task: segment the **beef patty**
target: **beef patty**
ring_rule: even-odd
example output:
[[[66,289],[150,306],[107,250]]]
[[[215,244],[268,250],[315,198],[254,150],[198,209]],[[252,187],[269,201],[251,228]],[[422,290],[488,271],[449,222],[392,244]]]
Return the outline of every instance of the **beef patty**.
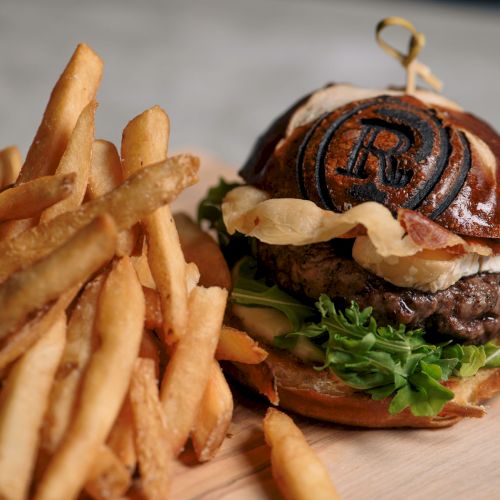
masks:
[[[326,293],[339,308],[347,306],[355,300],[361,308],[372,306],[374,316],[380,325],[389,324],[396,326],[402,323],[411,327],[421,327],[433,337],[437,335],[456,338],[469,343],[483,343],[498,336],[500,332],[500,274],[478,274],[463,278],[447,289],[433,293],[395,286],[359,266],[351,257],[352,240],[335,240],[331,242],[302,246],[280,246],[257,243],[257,258],[266,275],[286,291],[302,298],[317,299],[321,293]]]

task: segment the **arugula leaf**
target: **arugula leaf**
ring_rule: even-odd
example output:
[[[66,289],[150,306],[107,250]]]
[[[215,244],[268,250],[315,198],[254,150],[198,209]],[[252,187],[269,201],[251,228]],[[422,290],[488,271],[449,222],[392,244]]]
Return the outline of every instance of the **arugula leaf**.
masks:
[[[305,338],[324,353],[324,365],[314,366],[316,370],[329,369],[348,385],[356,389],[366,391],[376,400],[392,397],[389,409],[390,414],[398,413],[408,407],[413,414],[419,416],[432,416],[438,414],[446,403],[453,398],[454,393],[441,383],[451,376],[466,377],[474,375],[481,367],[500,367],[500,346],[490,342],[484,346],[462,345],[451,342],[435,345],[426,342],[423,329],[408,329],[404,326],[378,326],[370,308],[361,309],[355,302],[343,311],[338,311],[328,296],[322,294],[315,305],[304,304],[280,289],[275,285],[268,285],[263,279],[259,279],[255,259],[247,258],[242,262],[231,298],[234,302],[247,306],[271,307],[285,314],[292,324],[293,331],[275,338],[275,345],[280,348],[293,350],[299,338]]]

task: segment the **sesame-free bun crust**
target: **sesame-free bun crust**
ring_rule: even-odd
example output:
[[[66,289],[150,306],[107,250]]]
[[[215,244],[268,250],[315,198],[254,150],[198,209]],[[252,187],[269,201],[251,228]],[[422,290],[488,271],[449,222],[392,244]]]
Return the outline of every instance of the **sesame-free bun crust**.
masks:
[[[259,392],[264,393],[273,404],[302,415],[326,421],[349,425],[374,428],[412,427],[417,428],[439,428],[451,426],[466,417],[483,417],[487,410],[480,404],[500,391],[500,369],[481,369],[476,376],[465,379],[453,378],[446,384],[455,394],[455,398],[445,405],[440,414],[434,417],[419,417],[412,415],[409,409],[392,416],[388,411],[390,398],[379,401],[372,400],[370,396],[362,392],[356,391],[343,383],[334,375],[326,371],[319,372],[301,362],[288,353],[271,348],[268,358],[260,365],[226,364],[225,369],[239,381]]]
[[[263,134],[240,173],[246,182],[267,191],[273,198],[301,198],[311,200],[322,208],[338,212],[367,201],[377,201],[396,213],[398,208],[414,209],[456,234],[481,238],[500,238],[500,204],[498,198],[500,173],[500,136],[488,125],[441,96],[428,92],[417,91],[413,96],[392,90],[376,91],[345,85],[331,85],[313,93],[282,116]]]

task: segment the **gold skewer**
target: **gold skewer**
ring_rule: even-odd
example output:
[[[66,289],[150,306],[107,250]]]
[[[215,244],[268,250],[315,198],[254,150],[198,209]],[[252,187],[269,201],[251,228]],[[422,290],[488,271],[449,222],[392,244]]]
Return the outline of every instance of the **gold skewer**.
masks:
[[[407,74],[406,87],[406,93],[411,94],[415,92],[416,86],[416,77],[417,75],[438,92],[441,91],[443,84],[431,71],[429,67],[417,61],[417,57],[424,46],[426,41],[424,34],[417,31],[413,24],[404,18],[398,17],[390,17],[380,21],[376,27],[376,39],[381,48],[392,57],[398,60],[405,69]],[[400,26],[410,31],[411,35],[407,54],[402,53],[389,44],[382,38],[381,33],[387,26]]]

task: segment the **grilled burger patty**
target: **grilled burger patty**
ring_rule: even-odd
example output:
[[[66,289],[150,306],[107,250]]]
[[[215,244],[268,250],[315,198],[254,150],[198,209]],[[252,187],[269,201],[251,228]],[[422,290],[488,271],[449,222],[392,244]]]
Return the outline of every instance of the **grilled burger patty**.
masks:
[[[302,246],[280,246],[257,243],[257,258],[266,275],[286,291],[302,298],[317,299],[321,293],[325,293],[340,307],[344,307],[355,301],[363,308],[372,306],[374,316],[381,325],[386,324],[398,325],[402,323],[411,327],[422,327],[433,336],[437,335],[456,338],[469,343],[481,344],[500,335],[500,274],[478,274],[463,278],[447,289],[433,293],[397,287],[362,268],[351,258],[352,240],[337,240],[331,242]]]

